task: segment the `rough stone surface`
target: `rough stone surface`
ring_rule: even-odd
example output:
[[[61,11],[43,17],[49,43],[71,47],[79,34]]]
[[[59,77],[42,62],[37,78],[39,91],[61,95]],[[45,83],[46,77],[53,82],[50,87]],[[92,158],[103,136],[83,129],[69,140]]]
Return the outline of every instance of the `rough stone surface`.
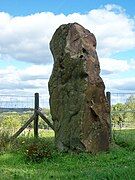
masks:
[[[94,35],[89,31],[80,25],[76,23],[69,23],[71,24],[62,25],[58,28],[54,34],[50,43],[50,48],[54,58],[54,64],[52,73],[49,82],[50,104],[50,108],[54,125],[55,131],[55,139],[56,147],[61,151],[84,151],[88,152],[95,153],[109,149],[109,107],[104,92],[105,87],[103,81],[100,76],[100,70],[98,58],[96,51],[96,40]]]

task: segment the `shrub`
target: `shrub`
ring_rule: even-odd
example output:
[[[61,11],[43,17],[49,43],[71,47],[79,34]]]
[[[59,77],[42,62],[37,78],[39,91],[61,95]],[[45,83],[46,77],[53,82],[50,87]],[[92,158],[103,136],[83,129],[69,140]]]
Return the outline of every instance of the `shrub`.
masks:
[[[45,144],[44,142],[40,141],[35,141],[37,142],[30,143],[30,144],[26,146],[25,151],[25,153],[27,161],[29,161],[29,160],[34,162],[38,162],[42,160],[44,159],[42,158],[46,158],[48,159],[52,157],[51,149],[50,148],[49,144]]]
[[[8,140],[10,136],[10,132],[2,129],[0,131],[0,154],[3,154],[6,150],[8,146],[9,145]]]

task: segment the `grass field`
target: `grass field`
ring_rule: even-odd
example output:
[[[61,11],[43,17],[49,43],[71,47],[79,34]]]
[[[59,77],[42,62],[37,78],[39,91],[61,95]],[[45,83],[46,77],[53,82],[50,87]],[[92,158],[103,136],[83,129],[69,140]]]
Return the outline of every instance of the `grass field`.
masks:
[[[41,133],[42,137],[38,139],[40,143],[39,145],[43,145],[45,144],[47,148],[46,151],[51,153],[49,157],[45,156],[42,160],[38,162],[32,161],[26,157],[26,152],[29,146],[38,143],[31,137],[19,137],[12,145],[8,145],[3,153],[0,157],[0,180],[10,180],[14,179],[21,180],[47,180],[51,179],[56,180],[63,180],[67,179],[72,180],[135,180],[135,149],[129,147],[132,144],[126,144],[126,146],[121,146],[118,141],[117,144],[113,144],[109,152],[100,153],[96,155],[92,155],[87,153],[73,154],[75,153],[59,153],[54,149],[53,139],[54,135],[52,131],[46,131],[45,135],[42,135],[45,133]],[[120,132],[114,132],[116,133],[120,136]],[[127,136],[131,133],[127,133]]]
[[[118,130],[113,130],[113,136],[115,143],[123,147],[128,148],[131,150],[135,150],[135,129],[122,129],[120,130],[116,129]]]

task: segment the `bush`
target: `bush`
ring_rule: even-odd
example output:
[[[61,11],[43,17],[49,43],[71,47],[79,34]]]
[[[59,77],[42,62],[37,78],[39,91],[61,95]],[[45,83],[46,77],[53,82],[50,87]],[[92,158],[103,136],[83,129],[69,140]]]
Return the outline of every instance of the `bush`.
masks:
[[[49,159],[50,158],[52,157],[52,153],[50,147],[50,145],[49,144],[45,144],[45,143],[39,140],[37,141],[36,139],[36,142],[33,142],[27,145],[25,149],[25,153],[27,161],[30,161],[28,160],[35,162],[39,162],[45,158]]]
[[[10,132],[8,131],[2,130],[1,128],[0,133],[0,154],[2,154],[8,149],[7,146],[9,145],[8,140],[10,136]]]

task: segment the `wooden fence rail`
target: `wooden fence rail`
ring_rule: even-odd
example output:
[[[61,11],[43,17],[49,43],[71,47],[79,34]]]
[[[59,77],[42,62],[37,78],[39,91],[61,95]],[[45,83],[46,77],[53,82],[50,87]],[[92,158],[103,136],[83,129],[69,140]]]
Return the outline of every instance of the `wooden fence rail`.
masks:
[[[110,92],[106,92],[106,97],[108,101],[109,109],[109,122],[110,128],[109,126],[110,130],[110,142],[112,142],[112,126],[111,113],[111,93]]]
[[[34,121],[34,137],[37,138],[38,138],[38,126],[39,116],[47,123],[49,127],[51,127],[54,131],[54,128],[52,124],[42,113],[42,112],[39,111],[39,93],[35,93],[35,105],[34,103],[35,107],[34,112],[32,116],[30,118],[17,132],[11,137],[10,137],[9,141],[12,141],[17,138],[28,125],[33,121]]]

